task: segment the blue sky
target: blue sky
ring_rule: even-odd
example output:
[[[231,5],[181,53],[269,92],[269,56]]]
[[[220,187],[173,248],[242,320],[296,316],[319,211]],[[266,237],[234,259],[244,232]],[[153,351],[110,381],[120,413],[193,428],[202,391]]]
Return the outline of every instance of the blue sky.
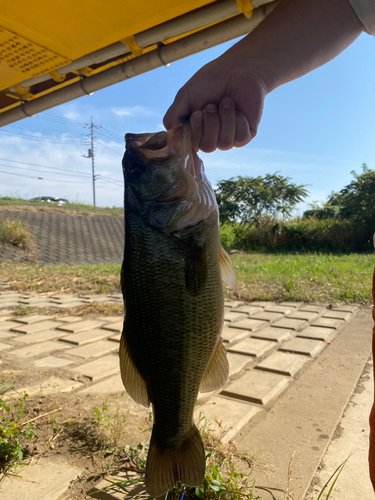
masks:
[[[359,172],[363,162],[375,170],[375,38],[363,33],[350,47],[333,61],[298,80],[280,87],[267,96],[262,121],[256,138],[247,146],[225,152],[217,151],[210,154],[201,154],[209,178],[213,186],[219,180],[239,175],[257,176],[276,172],[289,177],[295,183],[308,185],[309,197],[298,209],[300,214],[311,202],[325,202],[331,191],[338,191],[350,182],[352,169]],[[0,196],[13,195],[28,198],[45,195],[65,197],[71,201],[92,202],[91,161],[80,155],[87,153],[89,130],[83,126],[93,117],[94,122],[102,127],[96,130],[96,173],[102,175],[96,184],[98,206],[121,206],[123,197],[121,162],[123,151],[122,137],[128,132],[154,132],[162,129],[162,118],[180,87],[202,66],[222,53],[235,42],[230,42],[95,93],[0,129]],[[44,170],[24,163],[53,167]]]

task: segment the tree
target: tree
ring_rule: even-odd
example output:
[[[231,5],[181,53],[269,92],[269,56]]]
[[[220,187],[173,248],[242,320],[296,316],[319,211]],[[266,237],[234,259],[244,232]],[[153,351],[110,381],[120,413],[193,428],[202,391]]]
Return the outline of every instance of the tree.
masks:
[[[368,168],[366,164],[362,164],[363,174],[358,174],[354,171],[350,172],[354,176],[354,180],[337,193],[333,192],[328,199],[327,206],[336,207],[340,216],[343,218],[351,219],[362,229],[367,233],[367,237],[372,240],[372,235],[375,231],[375,171]]]
[[[263,177],[244,177],[240,176],[227,180],[219,181],[216,193],[221,223],[230,222],[237,222],[254,224],[258,228],[261,226],[262,220],[265,216],[290,216],[295,205],[306,197],[308,193],[304,185],[298,185],[291,183],[289,177],[284,177],[276,173],[274,174],[267,174]]]

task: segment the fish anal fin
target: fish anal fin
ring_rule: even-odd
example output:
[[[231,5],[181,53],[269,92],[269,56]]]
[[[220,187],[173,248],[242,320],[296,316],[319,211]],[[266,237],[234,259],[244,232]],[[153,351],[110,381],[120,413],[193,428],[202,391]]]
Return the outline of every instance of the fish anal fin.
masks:
[[[131,397],[138,403],[146,407],[148,407],[150,403],[147,390],[146,383],[136,367],[131,357],[124,334],[122,334],[120,345],[119,358],[120,356],[120,367],[122,380],[126,390]]]
[[[203,482],[205,471],[205,453],[201,437],[197,427],[193,425],[189,434],[181,446],[170,448],[163,448],[159,446],[153,432],[151,438],[146,467],[145,478],[145,484],[147,493],[152,497],[158,497],[165,494],[174,487],[177,482],[190,487],[194,487],[198,486]]]
[[[222,279],[229,287],[236,288],[236,275],[234,270],[232,264],[229,254],[220,246],[220,264]]]
[[[224,385],[228,378],[229,372],[229,368],[226,351],[221,338],[220,339],[213,356],[210,361],[207,367],[200,385],[199,392],[208,392],[219,389]]]

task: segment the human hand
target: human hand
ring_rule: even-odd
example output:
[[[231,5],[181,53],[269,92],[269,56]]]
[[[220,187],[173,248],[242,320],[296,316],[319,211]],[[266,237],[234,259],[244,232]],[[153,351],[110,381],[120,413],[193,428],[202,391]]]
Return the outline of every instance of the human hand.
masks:
[[[168,130],[182,119],[189,118],[191,129],[192,146],[195,151],[211,152],[217,149],[225,150],[246,145],[255,137],[262,113],[264,99],[267,92],[265,86],[259,77],[242,68],[223,60],[223,56],[208,64],[198,71],[178,92],[173,103],[164,117],[164,125]]]

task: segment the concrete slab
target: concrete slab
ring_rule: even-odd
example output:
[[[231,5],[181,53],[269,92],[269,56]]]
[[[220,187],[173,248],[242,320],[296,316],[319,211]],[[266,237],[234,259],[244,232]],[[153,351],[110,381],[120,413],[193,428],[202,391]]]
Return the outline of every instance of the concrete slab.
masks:
[[[25,315],[27,316],[18,316],[14,318],[14,321],[18,323],[26,324],[27,325],[39,322],[46,320],[50,320],[52,316],[40,315],[33,315],[29,316]]]
[[[290,379],[279,375],[263,372],[259,370],[255,371],[252,370],[247,372],[238,379],[223,390],[221,394],[236,399],[243,400],[260,404],[265,405],[272,399],[281,393],[287,386]]]
[[[230,326],[233,328],[237,328],[245,330],[254,331],[258,330],[263,327],[269,324],[267,321],[259,320],[255,320],[251,318],[247,318]]]
[[[303,366],[309,359],[305,356],[277,351],[269,356],[258,364],[255,369],[263,370],[288,376],[294,376]]]
[[[109,340],[120,343],[121,337],[121,333],[119,333],[110,337],[109,337],[108,341]]]
[[[352,317],[352,313],[348,311],[347,312],[343,311],[332,310],[328,310],[322,314],[322,317],[325,318],[329,318],[340,319],[346,321],[347,321]]]
[[[286,318],[282,318],[282,319],[278,321],[273,324],[273,327],[278,328],[284,328],[290,330],[298,330],[303,328],[307,324],[306,320],[298,319]]]
[[[104,325],[100,328],[114,332],[118,332],[121,333],[123,329],[124,320],[122,318],[122,320],[114,322],[111,322]]]
[[[81,320],[81,317],[75,316],[59,316],[59,317],[55,319],[64,323],[70,323],[77,322]]]
[[[36,366],[41,367],[60,368],[58,367],[68,366],[68,365],[73,363],[73,361],[53,356],[48,356],[44,358],[43,358],[33,361]]]
[[[333,339],[336,334],[337,334],[337,330],[330,328],[318,327],[312,326],[308,326],[307,328],[297,333],[297,337],[301,337],[324,341],[328,342]]]
[[[250,303],[251,306],[256,306],[261,307],[265,309],[266,308],[275,306],[275,303],[266,301],[255,301]]]
[[[1,321],[0,324],[0,331],[9,331],[11,328],[19,326],[19,323],[18,323],[14,321]]]
[[[288,318],[297,319],[301,319],[309,322],[319,317],[319,316],[318,312],[297,310],[291,313],[286,317]]]
[[[332,310],[337,311],[341,311],[354,313],[358,311],[359,307],[355,305],[341,305],[337,306],[333,306],[332,309]]]
[[[240,301],[232,301],[228,300],[228,302],[226,299],[225,304],[225,305],[229,305],[233,308],[236,308],[245,304],[244,302]]]
[[[278,304],[281,306],[285,306],[292,307],[296,309],[298,309],[301,305],[301,303],[299,302],[289,301],[285,301]]]
[[[27,394],[34,395],[47,395],[54,394],[60,392],[70,392],[83,386],[83,384],[73,380],[69,379],[65,379],[57,377],[51,376],[45,376],[45,380],[40,383],[21,389],[21,393],[22,392],[26,391]]]
[[[111,332],[105,330],[99,329],[92,329],[94,330],[85,331],[78,333],[73,334],[64,336],[60,338],[60,342],[64,342],[69,343],[75,345],[84,345],[104,339],[111,335]]]
[[[83,346],[76,348],[70,349],[69,354],[85,359],[88,359],[92,357],[96,357],[105,355],[115,351],[118,351],[119,347],[116,343],[103,341],[99,341],[94,343]],[[62,343],[58,345],[63,345]]]
[[[258,339],[252,338],[248,338],[244,340],[233,346],[228,348],[228,352],[233,352],[250,356],[258,357],[262,356],[269,351],[275,346],[274,342]]]
[[[51,321],[43,321],[41,322],[35,323],[28,325],[20,325],[11,329],[11,331],[13,331],[26,334],[30,334],[39,332],[45,330],[50,330],[54,328],[61,326],[61,322]]]
[[[250,305],[244,305],[236,308],[236,311],[243,312],[251,316],[252,315],[258,313],[264,309],[258,306],[259,307],[257,307]]]
[[[58,339],[62,337],[68,333],[55,330],[43,330],[43,331],[27,335],[21,334],[16,334],[18,335],[12,339],[18,343],[29,344],[47,341],[47,340],[51,340]]]
[[[28,358],[37,356],[46,353],[58,350],[71,348],[70,346],[51,341],[40,343],[18,349],[12,352],[12,355],[23,358]]]
[[[282,345],[280,348],[281,351],[290,352],[306,355],[314,357],[326,346],[325,342],[310,339],[306,338],[301,338],[297,337]]]
[[[224,342],[231,343],[241,340],[251,335],[251,331],[250,330],[234,328],[230,327],[225,327],[222,332],[222,337],[224,341]]]
[[[75,370],[81,375],[88,377],[91,380],[95,381],[108,376],[113,375],[120,372],[119,361],[118,356],[109,355],[102,358],[98,360],[93,361],[80,366]]]
[[[9,476],[4,479],[1,490],[3,498],[7,500],[58,500],[61,495],[65,492],[70,482],[76,479],[81,471],[79,468],[67,463],[60,458],[57,453],[47,458],[41,457],[29,465],[25,465],[21,470],[17,476]]]
[[[312,326],[317,326],[329,328],[333,328],[337,329],[341,327],[345,324],[345,321],[343,320],[331,318],[323,318],[321,317],[316,320],[312,322]]]
[[[287,394],[281,397],[269,411],[262,414],[261,420],[257,415],[242,430],[244,436],[237,445],[239,450],[246,451],[251,450],[254,456],[258,457],[269,467],[252,472],[252,478],[261,486],[285,489],[288,483],[288,467],[293,456],[291,467],[293,480],[290,484],[296,498],[304,498],[311,481],[340,419],[344,408],[357,383],[371,351],[372,320],[369,308],[359,311],[357,316],[339,333],[332,345],[321,353],[318,361],[312,363],[299,378],[298,382],[290,384]],[[352,495],[352,489],[349,485],[345,500],[355,498],[368,499],[372,498],[361,493]],[[285,500],[285,494],[272,491],[276,500]],[[361,487],[363,475],[358,473],[355,480],[356,486]],[[363,459],[363,466],[367,472],[367,451]],[[346,447],[346,458],[352,450]],[[368,422],[369,405],[367,411],[365,422]],[[359,425],[358,430],[362,431],[363,427]],[[291,419],[291,407],[294,411]]]
[[[0,339],[5,339],[12,338],[18,334],[10,332],[4,331],[0,331]]]
[[[229,377],[235,375],[245,368],[247,366],[251,366],[252,360],[249,356],[241,354],[231,352],[227,352],[227,357],[229,365]]]
[[[298,309],[301,311],[315,312],[320,313],[327,308],[325,307],[327,306],[320,305],[316,305],[304,304]]]
[[[195,421],[198,425],[201,417],[207,417],[208,428],[213,434],[221,439],[221,442],[225,444],[231,441],[242,428],[254,415],[260,411],[260,408],[251,405],[243,402],[231,400],[217,396],[213,396],[208,402],[196,406],[194,413],[195,417]]]
[[[294,309],[293,307],[287,306],[277,305],[273,305],[275,306],[268,307],[267,310],[269,312],[273,312],[278,313],[287,314],[293,311]]]
[[[283,318],[284,314],[282,313],[273,312],[269,312],[268,309],[267,309],[252,316],[252,319],[257,319],[266,321],[272,323],[282,318]]]
[[[76,322],[62,325],[57,328],[60,330],[66,331],[70,333],[78,333],[85,330],[92,330],[96,328],[100,328],[104,322],[92,320],[84,320],[82,321]]]
[[[8,344],[0,343],[0,352],[2,352],[9,349],[13,348],[14,346]]]
[[[254,338],[258,338],[272,341],[277,342],[282,342],[292,337],[295,333],[294,331],[281,328],[275,328],[270,326],[253,333],[252,336]]]
[[[231,311],[233,310],[229,311],[225,311],[224,314],[224,318],[225,320],[230,322],[233,323],[248,317],[248,315],[244,312]]]
[[[126,392],[119,374],[110,378],[86,388],[80,391],[79,394],[109,394],[121,392]]]

